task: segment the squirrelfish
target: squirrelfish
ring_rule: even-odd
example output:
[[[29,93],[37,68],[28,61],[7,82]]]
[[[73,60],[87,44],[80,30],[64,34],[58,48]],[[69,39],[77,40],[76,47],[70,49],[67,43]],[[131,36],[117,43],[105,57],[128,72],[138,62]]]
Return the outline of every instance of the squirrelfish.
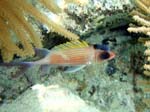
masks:
[[[83,41],[76,40],[74,41],[68,42],[64,44],[59,45],[55,47],[50,50],[44,49],[35,49],[36,54],[43,57],[39,60],[38,61],[28,62],[20,62],[20,66],[22,64],[32,65],[39,64],[41,65],[46,64],[51,65],[68,66],[72,66],[72,67],[67,69],[66,72],[75,72],[79,70],[89,64],[94,63],[98,63],[104,61],[113,59],[115,57],[115,53],[112,52],[108,50],[108,48],[102,45],[89,45],[87,42]]]

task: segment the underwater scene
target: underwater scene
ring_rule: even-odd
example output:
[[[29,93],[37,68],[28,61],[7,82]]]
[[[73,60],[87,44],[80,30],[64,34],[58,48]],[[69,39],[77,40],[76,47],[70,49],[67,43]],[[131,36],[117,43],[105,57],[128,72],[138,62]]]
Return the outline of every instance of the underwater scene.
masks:
[[[0,0],[0,112],[150,112],[150,0]]]

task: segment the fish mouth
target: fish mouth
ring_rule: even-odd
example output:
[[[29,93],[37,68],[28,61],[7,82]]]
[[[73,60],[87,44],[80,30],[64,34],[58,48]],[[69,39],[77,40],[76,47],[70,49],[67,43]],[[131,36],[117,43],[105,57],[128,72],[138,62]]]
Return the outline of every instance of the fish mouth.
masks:
[[[109,51],[105,51],[101,53],[100,53],[99,57],[100,55],[100,59],[105,60],[110,60],[114,58],[115,57],[115,53],[114,53],[110,51],[108,52]]]
[[[112,60],[111,59],[115,58],[116,54],[115,56],[115,53],[110,51],[109,54],[110,55],[108,59],[108,60]]]

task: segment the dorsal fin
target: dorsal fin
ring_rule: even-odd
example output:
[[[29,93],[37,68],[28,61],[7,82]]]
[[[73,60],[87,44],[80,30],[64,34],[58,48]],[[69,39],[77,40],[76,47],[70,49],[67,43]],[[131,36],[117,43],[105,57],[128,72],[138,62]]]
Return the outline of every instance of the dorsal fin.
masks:
[[[63,50],[77,48],[81,48],[88,47],[89,46],[86,41],[72,40],[74,41],[66,42],[68,43],[61,44],[51,49],[56,51],[60,50]]]

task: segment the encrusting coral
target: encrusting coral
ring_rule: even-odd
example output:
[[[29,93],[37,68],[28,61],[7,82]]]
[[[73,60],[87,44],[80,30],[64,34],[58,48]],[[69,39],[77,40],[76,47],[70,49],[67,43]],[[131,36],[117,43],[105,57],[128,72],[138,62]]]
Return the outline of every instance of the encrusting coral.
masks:
[[[32,5],[31,2],[30,2],[26,0],[20,1],[22,0],[0,0],[0,47],[2,58],[4,62],[8,62],[12,60],[15,54],[16,55],[21,57],[32,56],[34,55],[33,45],[34,46],[39,48],[42,47],[42,43],[41,41],[42,39],[38,33],[34,30],[33,25],[30,24],[28,20],[28,16],[33,16],[35,20],[36,20],[45,25],[46,25],[54,31],[63,36],[69,39],[77,39],[80,37],[75,34],[65,29],[65,28],[58,24],[53,21],[53,20],[43,13],[37,8]],[[45,6],[49,11],[55,14],[57,14],[61,12],[62,10],[57,4],[55,0],[39,0],[38,2]],[[68,2],[75,2],[80,4],[82,3],[78,2],[80,0],[66,0],[66,4]]]

